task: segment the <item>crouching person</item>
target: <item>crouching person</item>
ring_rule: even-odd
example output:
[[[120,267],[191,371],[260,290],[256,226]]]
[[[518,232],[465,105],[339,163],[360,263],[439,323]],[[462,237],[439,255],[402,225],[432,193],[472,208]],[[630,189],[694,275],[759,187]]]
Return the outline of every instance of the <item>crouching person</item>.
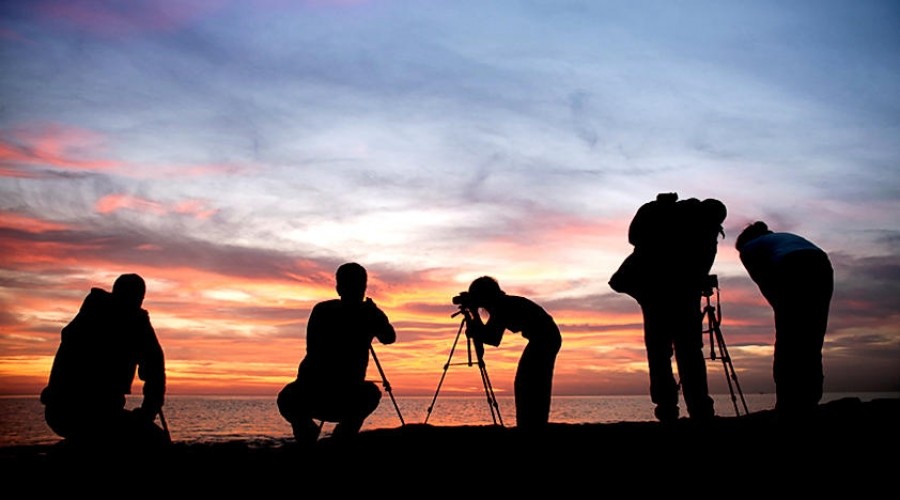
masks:
[[[336,273],[336,289],[340,298],[320,302],[314,306],[307,323],[306,353],[299,365],[296,379],[285,386],[278,395],[277,404],[281,414],[291,425],[297,443],[306,446],[314,444],[318,439],[320,428],[314,420],[337,422],[331,437],[344,438],[357,434],[368,416],[376,409],[382,396],[381,391],[374,382],[365,380],[372,341],[376,338],[383,344],[392,344],[396,339],[396,333],[384,312],[379,309],[372,300],[365,297],[367,285],[367,271],[356,262],[340,265]]]

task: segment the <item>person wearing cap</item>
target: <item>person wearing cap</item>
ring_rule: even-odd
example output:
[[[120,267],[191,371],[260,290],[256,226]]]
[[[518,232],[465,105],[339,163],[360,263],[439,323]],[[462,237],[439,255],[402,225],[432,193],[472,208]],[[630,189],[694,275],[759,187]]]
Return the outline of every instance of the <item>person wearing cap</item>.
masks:
[[[121,447],[125,451],[163,446],[169,443],[169,434],[153,422],[163,407],[166,384],[164,355],[147,311],[142,308],[146,290],[144,279],[136,274],[123,274],[116,279],[110,292],[97,287],[92,288],[82,303],[79,312],[61,331],[61,339],[52,364],[48,384],[41,392],[40,400],[45,406],[45,421],[52,430],[72,444],[97,449],[109,446]],[[141,405],[131,410],[126,409],[126,396],[131,393],[135,372],[143,383]]]
[[[514,392],[517,427],[526,430],[540,429],[548,425],[551,403],[553,375],[557,356],[561,347],[562,339],[559,327],[548,312],[530,299],[505,293],[494,278],[482,275],[469,285],[466,312],[466,334],[475,340],[495,347],[499,346],[506,330],[521,334],[527,341],[518,363],[514,381]],[[489,315],[487,322],[483,321],[478,311],[482,307]]]
[[[630,223],[628,239],[635,249],[608,283],[615,291],[628,294],[637,300],[642,310],[645,344],[649,371],[651,400],[655,405],[654,414],[660,422],[671,422],[680,418],[679,386],[690,418],[698,420],[707,420],[715,416],[714,403],[709,393],[703,347],[701,297],[709,282],[709,273],[715,260],[719,235],[724,235],[722,224],[728,212],[721,201],[710,198],[701,201],[697,198],[679,199],[677,193],[659,193],[655,199],[641,206]],[[680,381],[676,382],[672,365],[674,355]]]
[[[296,379],[282,388],[277,397],[278,412],[291,424],[296,442],[302,446],[310,446],[318,440],[321,428],[313,419],[337,423],[332,433],[332,438],[343,439],[357,435],[365,420],[377,407],[383,394],[374,382],[365,380],[372,341],[377,338],[382,344],[393,344],[396,339],[396,333],[387,316],[370,298],[366,298],[367,272],[359,263],[351,262],[340,265],[336,272],[336,290],[340,298],[319,302],[313,307],[307,323],[306,352],[298,367]]]
[[[807,239],[789,232],[773,232],[764,221],[757,221],[746,226],[736,240],[735,247],[745,268],[774,312],[775,334],[773,376],[776,387],[776,414],[785,419],[806,418],[815,410],[822,396],[824,377],[822,352],[834,286],[833,268],[825,251]]]

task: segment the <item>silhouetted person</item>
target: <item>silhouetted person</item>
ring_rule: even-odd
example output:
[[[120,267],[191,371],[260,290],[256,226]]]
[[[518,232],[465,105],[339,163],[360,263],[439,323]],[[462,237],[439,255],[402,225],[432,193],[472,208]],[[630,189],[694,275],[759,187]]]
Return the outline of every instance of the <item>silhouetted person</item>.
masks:
[[[822,396],[824,379],[822,353],[833,289],[833,269],[826,252],[805,238],[786,232],[772,232],[762,220],[747,226],[738,237],[735,246],[748,273],[773,309],[775,325],[775,346],[773,372],[776,389],[776,411],[779,416],[788,418],[808,416],[817,406]]]
[[[315,305],[308,319],[305,356],[299,365],[296,380],[286,385],[278,395],[277,403],[280,413],[292,426],[293,433],[298,444],[309,445],[316,442],[320,428],[312,419],[337,423],[332,435],[336,438],[351,436],[358,433],[367,417],[377,408],[382,395],[375,383],[365,380],[372,342],[375,337],[383,344],[390,344],[396,341],[396,333],[388,318],[365,293],[367,286],[367,271],[358,263],[346,263],[338,267],[336,274],[336,289],[340,298],[321,302]]]
[[[641,306],[644,324],[644,337],[648,360],[651,399],[655,405],[655,416],[662,422],[674,421],[680,416],[678,386],[673,374],[672,359],[674,353],[684,400],[690,417],[694,419],[709,419],[715,415],[713,400],[709,395],[705,359],[703,352],[701,296],[708,283],[710,270],[717,252],[718,236],[723,233],[722,225],[727,213],[725,205],[714,199],[699,200],[692,198],[679,201],[677,193],[659,193],[655,200],[641,206],[631,221],[628,238],[635,249],[609,283],[615,290],[633,296]]]
[[[138,274],[123,274],[115,280],[111,293],[99,288],[92,288],[74,319],[62,329],[61,340],[53,362],[48,384],[43,390],[40,398],[45,407],[45,419],[51,429],[69,442],[90,449],[117,447],[125,451],[158,448],[168,444],[168,434],[153,422],[163,407],[166,387],[164,355],[147,312],[142,306],[146,289],[144,280]],[[126,395],[130,394],[136,371],[143,383],[141,407],[130,410],[125,409]]]
[[[466,334],[474,340],[496,347],[500,344],[505,331],[519,332],[528,341],[519,360],[514,382],[517,427],[528,430],[543,428],[548,423],[551,403],[552,383],[556,359],[562,343],[560,330],[552,317],[540,306],[527,298],[506,294],[494,278],[484,276],[474,280],[469,287],[465,305],[466,315]],[[488,322],[484,323],[478,312],[478,308],[484,308],[489,314]]]

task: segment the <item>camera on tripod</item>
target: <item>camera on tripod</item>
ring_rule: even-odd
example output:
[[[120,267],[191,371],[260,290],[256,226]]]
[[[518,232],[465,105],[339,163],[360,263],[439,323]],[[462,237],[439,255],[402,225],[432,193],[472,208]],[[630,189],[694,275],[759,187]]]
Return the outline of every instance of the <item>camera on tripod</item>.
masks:
[[[476,308],[472,300],[470,293],[466,291],[462,291],[457,295],[452,298],[452,304],[459,306],[460,309],[467,309],[472,310]]]
[[[465,364],[473,367],[472,348],[474,344],[477,360],[477,364],[481,372],[481,376],[494,424],[503,425],[498,403],[488,376],[485,363],[483,358],[484,352],[483,342],[470,336],[470,332],[467,326],[478,308],[470,292],[464,290],[452,298],[452,303],[458,306],[458,310],[450,316],[453,317],[464,314],[451,349],[449,357],[444,366],[444,371],[436,390],[431,405],[427,408],[426,424],[432,411],[442,384],[446,375],[458,342],[463,331],[465,329],[468,358],[467,362],[456,364]]]
[[[710,297],[713,293],[713,289],[718,288],[719,284],[718,283],[717,275],[713,274],[707,276],[706,281],[702,290],[702,296],[706,297]]]

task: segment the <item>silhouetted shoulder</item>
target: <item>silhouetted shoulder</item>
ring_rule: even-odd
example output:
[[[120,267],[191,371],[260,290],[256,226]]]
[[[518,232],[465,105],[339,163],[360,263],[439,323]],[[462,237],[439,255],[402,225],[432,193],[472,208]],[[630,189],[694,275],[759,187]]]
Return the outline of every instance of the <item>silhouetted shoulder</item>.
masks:
[[[340,309],[342,304],[340,299],[331,299],[317,303],[313,308],[313,312],[317,311],[322,312],[334,311]]]
[[[107,305],[112,299],[112,294],[109,292],[100,288],[92,288],[84,300],[83,307],[98,307]]]
[[[515,309],[520,313],[526,314],[529,313],[535,313],[546,312],[543,307],[532,300],[526,297],[511,295],[506,296],[507,302],[507,307]]]

